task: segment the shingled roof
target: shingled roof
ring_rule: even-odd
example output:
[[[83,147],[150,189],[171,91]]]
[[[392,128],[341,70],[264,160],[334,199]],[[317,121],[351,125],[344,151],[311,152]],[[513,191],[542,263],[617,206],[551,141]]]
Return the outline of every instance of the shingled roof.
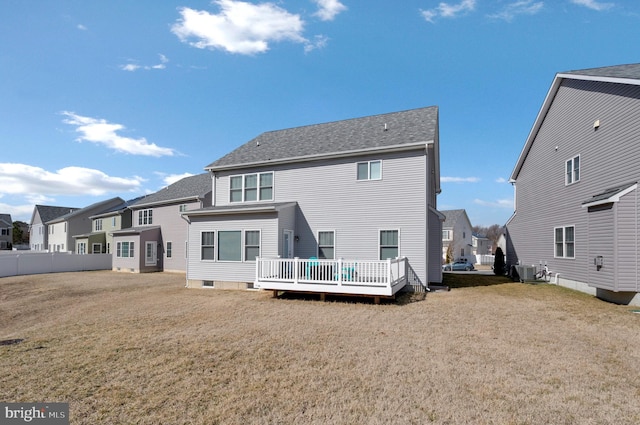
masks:
[[[640,79],[640,64],[627,64],[625,65],[620,65],[594,68],[564,72],[561,74],[579,75],[599,77],[621,78],[626,79]]]
[[[35,205],[35,209],[37,210],[40,217],[42,223],[48,222],[64,215],[74,211],[79,210],[79,208],[69,207],[54,206],[40,205]]]
[[[325,123],[274,131],[265,132],[209,165],[205,168],[212,170],[228,169],[265,163],[305,161],[335,155],[355,153],[370,150],[385,149],[435,141],[438,131],[438,106],[423,108]]]
[[[149,205],[159,204],[167,202],[198,199],[203,197],[212,190],[212,183],[210,173],[202,173],[197,175],[186,177],[154,193],[144,197],[132,205],[133,208]]]

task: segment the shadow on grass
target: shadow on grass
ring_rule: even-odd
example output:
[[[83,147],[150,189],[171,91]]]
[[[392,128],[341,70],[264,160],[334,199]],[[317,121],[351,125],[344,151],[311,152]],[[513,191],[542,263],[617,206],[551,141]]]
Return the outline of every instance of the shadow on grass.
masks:
[[[509,283],[513,282],[511,278],[507,276],[486,275],[459,273],[443,273],[443,285],[447,286],[452,289],[457,288],[461,288],[485,286],[489,286]]]

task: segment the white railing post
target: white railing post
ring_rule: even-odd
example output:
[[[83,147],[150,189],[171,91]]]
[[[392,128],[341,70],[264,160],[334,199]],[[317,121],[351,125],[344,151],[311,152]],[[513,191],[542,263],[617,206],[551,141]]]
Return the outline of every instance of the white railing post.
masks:
[[[391,267],[391,259],[387,259],[387,271],[386,282],[386,286],[390,288],[391,286],[391,280],[392,276]]]
[[[259,286],[260,279],[260,275],[259,271],[261,266],[261,259],[260,257],[256,257],[256,268],[255,273],[256,271],[255,285]]]
[[[299,257],[294,257],[294,272],[293,281],[294,285],[298,284],[299,268]]]
[[[343,276],[342,277],[343,271],[342,257],[341,259],[338,259],[338,271],[337,269],[338,277],[338,286],[342,286],[342,282]]]

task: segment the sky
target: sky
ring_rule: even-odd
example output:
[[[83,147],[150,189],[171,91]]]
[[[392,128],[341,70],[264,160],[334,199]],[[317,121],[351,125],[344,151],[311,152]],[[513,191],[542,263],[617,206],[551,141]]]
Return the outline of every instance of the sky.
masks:
[[[185,176],[201,173],[207,165],[263,132],[437,105],[439,109],[440,155],[442,192],[438,197],[438,210],[465,209],[473,225],[505,224],[513,212],[513,189],[508,180],[556,72],[640,62],[640,3],[635,0],[456,0],[443,2],[427,0],[377,1],[351,0],[162,0],[94,0],[1,0],[0,9],[0,213],[10,213],[14,220],[30,221],[35,204],[80,207],[117,196],[126,200],[156,191]]]

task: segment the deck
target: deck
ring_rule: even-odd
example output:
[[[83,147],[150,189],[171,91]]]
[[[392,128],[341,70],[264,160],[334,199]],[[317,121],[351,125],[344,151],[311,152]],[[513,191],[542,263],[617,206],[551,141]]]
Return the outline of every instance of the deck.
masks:
[[[303,259],[298,258],[288,259],[279,258],[275,259],[258,258],[256,262],[256,279],[254,283],[255,288],[277,291],[292,291],[328,294],[360,295],[378,297],[392,297],[407,284],[407,274],[408,264],[406,258],[400,258],[378,261]]]

